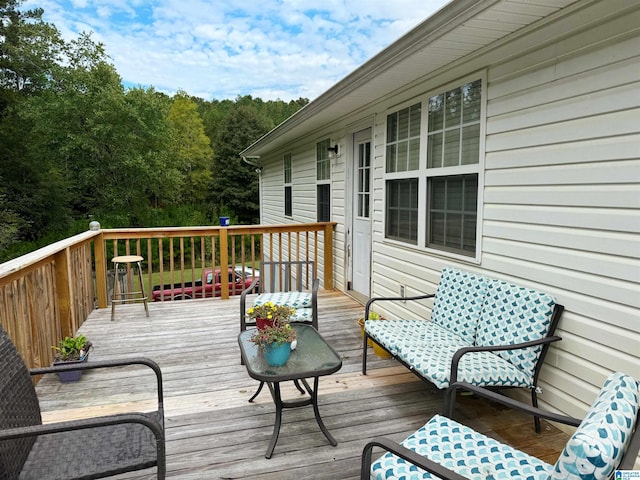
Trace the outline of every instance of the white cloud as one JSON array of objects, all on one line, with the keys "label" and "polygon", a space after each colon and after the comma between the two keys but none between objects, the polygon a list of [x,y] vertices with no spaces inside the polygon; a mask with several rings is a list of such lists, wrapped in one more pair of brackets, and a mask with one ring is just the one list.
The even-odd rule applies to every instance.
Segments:
[{"label": "white cloud", "polygon": [[[67,39],[75,38],[81,31],[94,31],[93,39],[102,42],[126,84],[152,86],[171,94],[180,89],[207,99],[225,99],[247,94],[261,98],[289,100],[303,97],[314,98],[444,5],[448,0],[268,0],[260,2],[245,0],[157,0],[153,2],[142,0],[42,0],[36,4],[43,7],[45,20],[55,24]],[[27,0],[24,7],[35,6],[37,0]]]}]

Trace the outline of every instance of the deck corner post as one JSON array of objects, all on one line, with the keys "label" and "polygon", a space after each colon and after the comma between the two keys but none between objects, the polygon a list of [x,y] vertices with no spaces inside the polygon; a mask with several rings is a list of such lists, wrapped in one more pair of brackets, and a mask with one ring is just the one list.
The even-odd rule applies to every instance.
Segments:
[{"label": "deck corner post", "polygon": [[[220,269],[221,279],[227,278],[227,274],[229,267],[228,237],[228,228],[226,227],[219,228],[220,250]],[[222,280],[221,285],[221,299],[229,299],[229,287],[228,282]]]},{"label": "deck corner post", "polygon": [[94,243],[95,267],[96,289],[97,300],[98,308],[107,308],[108,304],[107,297],[107,268],[104,235],[101,233],[95,237]]}]

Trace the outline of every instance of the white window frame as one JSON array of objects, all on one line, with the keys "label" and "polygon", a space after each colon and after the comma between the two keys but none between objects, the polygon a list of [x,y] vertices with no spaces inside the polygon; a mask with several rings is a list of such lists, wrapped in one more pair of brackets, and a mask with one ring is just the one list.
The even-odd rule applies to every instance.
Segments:
[{"label": "white window frame", "polygon": [[[318,191],[318,187],[322,185],[328,185],[329,191],[329,219],[326,221],[331,221],[332,213],[331,170],[331,161],[328,149],[330,145],[330,138],[328,137],[316,142],[316,203],[316,219],[319,220],[318,210],[319,206]],[[326,167],[326,175],[324,174],[325,168],[322,167]]]},{"label": "white window frame", "polygon": [[[285,217],[292,218],[293,216],[293,194],[292,171],[292,153],[288,153],[283,155],[283,166],[284,188],[283,194],[284,196],[284,213]],[[287,191],[289,191],[290,199],[290,212],[287,212]]]},{"label": "white window frame", "polygon": [[[385,242],[408,248],[415,249],[435,255],[452,258],[461,261],[479,263],[482,250],[482,228],[485,152],[486,120],[487,86],[486,72],[481,72],[441,86],[388,109],[385,113],[384,142],[384,199],[383,212],[384,224],[383,229]],[[434,96],[451,90],[477,80],[481,80],[479,157],[477,164],[432,168],[427,168],[428,115],[429,99]],[[433,247],[427,247],[428,196],[427,187],[428,179],[433,177],[465,175],[466,174],[477,174],[478,182],[475,253],[470,255]],[[418,169],[406,171],[386,172],[387,161],[386,157],[387,123],[388,116],[417,103],[422,103],[420,133],[420,156]],[[387,237],[387,218],[388,192],[387,181],[418,178],[418,205],[417,244]]]}]

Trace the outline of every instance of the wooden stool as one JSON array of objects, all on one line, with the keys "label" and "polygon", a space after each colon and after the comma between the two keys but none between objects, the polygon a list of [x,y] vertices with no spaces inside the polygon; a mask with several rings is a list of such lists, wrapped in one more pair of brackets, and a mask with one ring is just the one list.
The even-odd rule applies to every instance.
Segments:
[{"label": "wooden stool", "polygon": [[[117,256],[112,259],[115,274],[112,301],[111,321],[114,320],[115,307],[116,303],[138,302],[143,301],[147,318],[149,315],[147,301],[147,297],[145,293],[142,277],[141,262],[144,260],[142,256],[134,255],[127,255],[125,256]],[[118,279],[118,268],[121,263],[132,264],[137,265],[137,271],[139,283],[139,290],[130,292],[120,291],[120,287]]]}]

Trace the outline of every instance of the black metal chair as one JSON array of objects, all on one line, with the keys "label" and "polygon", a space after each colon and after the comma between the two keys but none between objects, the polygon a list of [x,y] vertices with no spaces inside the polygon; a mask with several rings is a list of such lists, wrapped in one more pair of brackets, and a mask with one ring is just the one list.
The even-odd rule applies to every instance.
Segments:
[{"label": "black metal chair", "polygon": [[[157,467],[157,479],[165,479],[166,470],[162,377],[159,366],[151,360],[143,358],[128,359],[121,361],[101,361],[34,369],[28,369],[5,331],[0,327],[0,478],[8,480],[27,479],[41,480],[54,479],[73,479],[80,480],[102,478],[126,472]],[[129,365],[145,365],[153,370],[157,378],[158,410],[150,413],[129,413],[47,424],[43,425],[39,403],[31,376],[64,371],[119,367]]]},{"label": "black metal chair", "polygon": [[251,322],[246,317],[247,305],[247,294],[260,293],[253,301],[254,306],[270,301],[277,305],[285,305],[296,309],[296,312],[290,320],[293,323],[310,323],[317,331],[318,327],[317,298],[319,283],[316,272],[315,262],[304,260],[294,260],[292,261],[266,261],[261,264],[260,276],[256,276],[250,286],[241,293],[240,304],[240,330],[245,331],[248,326],[255,326],[255,322]]}]

